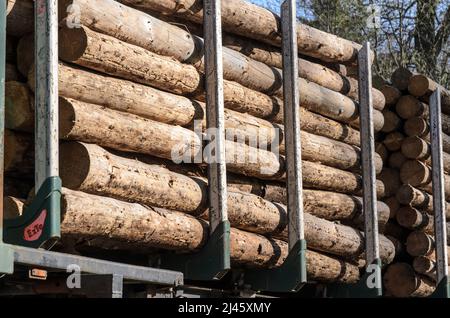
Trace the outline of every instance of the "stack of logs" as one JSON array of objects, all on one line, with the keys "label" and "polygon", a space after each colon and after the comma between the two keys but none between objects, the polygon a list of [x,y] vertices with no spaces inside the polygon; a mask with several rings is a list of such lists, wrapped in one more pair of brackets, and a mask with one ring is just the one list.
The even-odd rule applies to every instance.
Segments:
[{"label": "stack of logs", "polygon": [[[63,244],[79,252],[88,246],[109,250],[127,250],[137,253],[162,250],[190,252],[200,249],[207,238],[207,181],[204,162],[196,154],[202,150],[201,134],[195,133],[194,127],[205,129],[203,74],[203,40],[200,36],[202,19],[201,1],[152,0],[144,1],[82,0],[59,1],[60,168],[63,185],[61,229]],[[234,267],[275,267],[281,265],[288,254],[283,132],[282,83],[279,18],[267,10],[242,0],[222,1],[225,115],[227,134],[226,151],[228,175],[228,211],[231,224],[231,256]],[[299,23],[298,30],[301,102],[301,125],[305,219],[305,233],[308,246],[307,269],[309,281],[350,283],[358,281],[364,252],[362,226],[362,190],[358,122],[358,85],[356,79],[346,76],[346,65],[354,66],[360,45]],[[8,32],[15,35],[20,31],[17,52],[18,69],[28,82],[10,81],[6,83],[8,143],[6,152],[13,157],[5,169],[32,175],[33,96],[34,81],[32,24],[24,33],[25,24],[14,19],[15,12],[32,20],[31,0],[9,0]],[[377,131],[383,127],[385,98],[379,90],[374,89],[374,126]],[[396,253],[395,245],[388,237],[380,235],[380,253],[384,264],[391,263]],[[378,205],[380,232],[384,229],[390,214],[389,207],[379,200]],[[382,180],[377,180],[377,193],[380,198],[385,196],[386,188]],[[383,160],[377,153],[375,163],[377,173],[382,172]],[[171,160],[181,156],[186,160],[177,165]]]},{"label": "stack of logs", "polygon": [[[403,297],[413,296],[420,297],[429,296],[435,289],[435,282],[434,227],[431,177],[431,151],[429,125],[429,98],[438,86],[434,81],[421,74],[414,74],[403,68],[399,68],[393,74],[391,79],[392,83],[383,87],[382,90],[386,98],[385,124],[382,130],[384,135],[380,137],[380,147],[386,147],[386,165],[399,184],[395,193],[384,201],[390,206],[392,227],[396,227],[401,241],[405,247],[406,253],[402,259],[388,267],[384,277],[385,288],[392,296]],[[448,175],[450,168],[450,92],[442,87],[442,122],[443,158],[445,174],[445,193],[448,200],[450,196],[450,179]],[[446,216],[450,218],[450,209],[447,205]]]}]

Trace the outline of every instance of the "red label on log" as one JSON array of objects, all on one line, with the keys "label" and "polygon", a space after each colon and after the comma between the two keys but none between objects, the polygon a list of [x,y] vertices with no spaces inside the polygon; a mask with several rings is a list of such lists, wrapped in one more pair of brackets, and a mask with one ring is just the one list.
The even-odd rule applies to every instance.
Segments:
[{"label": "red label on log", "polygon": [[24,239],[27,241],[35,241],[41,237],[47,213],[47,211],[43,210],[37,219],[36,219],[29,225],[24,229]]}]

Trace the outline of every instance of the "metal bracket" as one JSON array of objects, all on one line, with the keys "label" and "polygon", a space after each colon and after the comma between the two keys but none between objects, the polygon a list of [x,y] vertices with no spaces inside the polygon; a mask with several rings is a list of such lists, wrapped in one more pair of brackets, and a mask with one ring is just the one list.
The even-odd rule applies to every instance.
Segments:
[{"label": "metal bracket", "polygon": [[450,290],[448,274],[447,235],[445,208],[445,193],[443,161],[442,138],[441,107],[441,89],[438,87],[431,97],[429,106],[430,112],[430,130],[432,165],[432,181],[433,199],[434,221],[436,259],[437,284],[437,288],[431,297],[438,298],[450,298]]},{"label": "metal bracket", "polygon": [[283,79],[284,113],[286,154],[287,190],[288,232],[289,254],[282,266],[278,268],[266,270],[249,270],[245,272],[244,280],[252,289],[278,292],[298,292],[307,281],[306,262],[306,242],[304,238],[303,198],[300,126],[300,94],[298,80],[298,59],[296,9],[296,0],[285,0],[281,7],[281,13],[283,44]]},{"label": "metal bracket", "polygon": [[230,231],[230,225],[228,221],[226,221],[219,224],[215,231],[211,234],[205,246],[197,253],[185,255],[183,254],[162,254],[160,260],[160,266],[163,268],[168,268],[183,272],[186,278],[192,280],[218,280],[225,276],[231,267],[229,255],[230,253],[229,239]]},{"label": "metal bracket", "polygon": [[[370,53],[370,43],[366,42],[363,46],[358,55],[359,81],[359,99],[361,147],[361,158],[363,185],[363,206],[365,225],[364,233],[365,237],[366,272],[357,284],[342,285],[330,286],[329,291],[330,295],[338,297],[378,297],[382,296],[382,286],[381,271],[382,263],[379,254],[379,238],[376,187],[376,176],[374,164],[374,155],[375,151],[374,140],[373,111],[372,86],[372,75]],[[371,285],[367,281],[374,277],[374,281]]]},{"label": "metal bracket", "polygon": [[38,248],[51,248],[60,237],[60,211],[61,189],[61,181],[59,177],[52,177],[45,180],[32,203],[26,208],[21,216],[14,219],[4,220],[4,226],[3,241],[9,244],[23,246]]},{"label": "metal bracket", "polygon": [[214,0],[203,0],[204,22],[204,37],[206,103],[207,137],[211,153],[207,153],[209,196],[209,217],[210,235],[206,244],[201,251],[193,255],[163,255],[160,263],[170,267],[184,271],[186,279],[203,280],[221,279],[231,268],[230,255],[230,227],[227,210],[227,190],[225,144],[225,125],[223,91],[223,68],[222,47],[221,2]]}]

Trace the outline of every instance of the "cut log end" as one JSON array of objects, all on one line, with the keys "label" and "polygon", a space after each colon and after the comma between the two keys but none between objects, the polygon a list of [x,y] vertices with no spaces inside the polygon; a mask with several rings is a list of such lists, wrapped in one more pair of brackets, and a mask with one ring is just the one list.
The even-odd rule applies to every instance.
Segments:
[{"label": "cut log end", "polygon": [[425,233],[420,231],[415,231],[410,233],[406,241],[407,251],[411,256],[424,256],[428,255],[433,252],[434,246],[434,242],[432,237]]},{"label": "cut log end", "polygon": [[387,291],[394,297],[425,297],[431,295],[435,288],[433,283],[429,280],[425,278],[417,276],[413,268],[409,264],[403,263],[396,263],[389,266],[383,278],[384,285]]},{"label": "cut log end", "polygon": [[423,160],[427,159],[430,155],[430,150],[427,142],[424,140],[418,137],[408,137],[403,140],[403,142],[401,148],[402,152],[404,156],[410,159],[416,159]]},{"label": "cut log end", "polygon": [[408,160],[402,165],[400,172],[400,177],[401,181],[405,184],[410,184],[413,186],[419,186],[427,184],[431,181],[431,176],[430,169],[423,163],[419,161],[415,160]]}]

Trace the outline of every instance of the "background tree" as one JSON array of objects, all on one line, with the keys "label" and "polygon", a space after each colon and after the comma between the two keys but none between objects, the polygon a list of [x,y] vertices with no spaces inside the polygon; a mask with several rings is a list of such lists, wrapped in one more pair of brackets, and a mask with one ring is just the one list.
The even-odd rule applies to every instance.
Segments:
[{"label": "background tree", "polygon": [[[387,81],[394,70],[401,66],[430,76],[445,86],[450,87],[450,0],[375,0],[371,1],[357,0],[298,0],[299,20],[320,29],[360,43],[369,40],[375,50],[377,59],[374,67],[376,75]],[[250,0],[279,14],[279,6],[281,1],[275,0]]]}]

